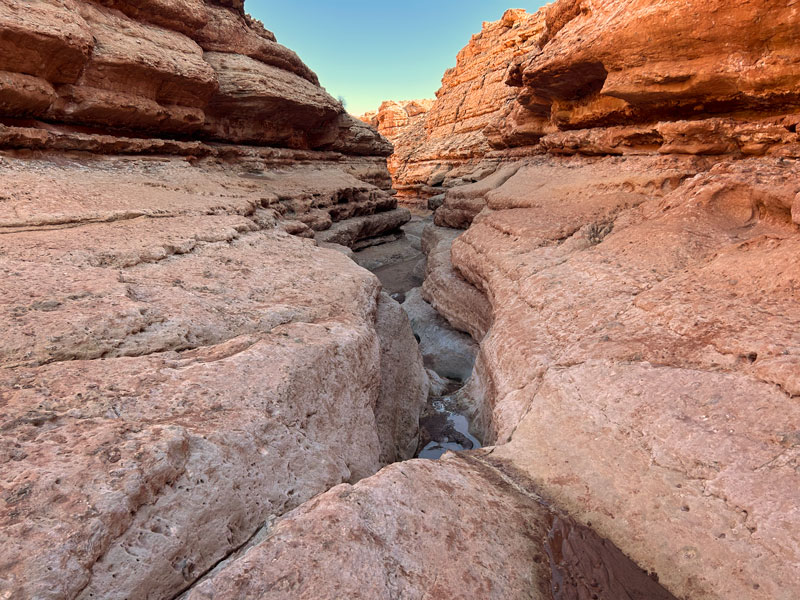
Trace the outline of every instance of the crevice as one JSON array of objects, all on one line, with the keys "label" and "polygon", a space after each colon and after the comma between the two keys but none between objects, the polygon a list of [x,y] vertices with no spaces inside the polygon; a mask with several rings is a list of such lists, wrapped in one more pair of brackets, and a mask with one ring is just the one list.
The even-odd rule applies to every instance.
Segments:
[{"label": "crevice", "polygon": [[266,521],[264,525],[259,526],[246,540],[228,552],[199,575],[192,582],[169,598],[169,600],[180,600],[186,597],[191,590],[204,582],[214,571],[223,566],[224,563],[241,557],[256,543],[267,538],[276,518],[272,517]]}]

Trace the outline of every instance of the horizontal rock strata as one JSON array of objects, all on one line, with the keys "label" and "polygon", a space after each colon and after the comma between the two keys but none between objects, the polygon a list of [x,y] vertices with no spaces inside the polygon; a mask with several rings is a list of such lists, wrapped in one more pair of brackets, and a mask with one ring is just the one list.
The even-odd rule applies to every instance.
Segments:
[{"label": "horizontal rock strata", "polygon": [[501,157],[488,158],[491,148],[483,131],[497,114],[503,113],[516,96],[515,90],[504,84],[510,63],[538,48],[538,40],[544,28],[544,17],[540,14],[529,14],[519,8],[506,12],[499,21],[484,23],[482,31],[472,37],[468,45],[458,54],[456,66],[445,73],[435,101],[385,102],[376,113],[369,113],[361,118],[372,124],[394,143],[395,151],[388,163],[400,200],[412,202],[439,194],[443,189],[478,180],[491,173],[501,161]]},{"label": "horizontal rock strata", "polygon": [[386,464],[413,456],[417,445],[419,414],[427,398],[428,380],[407,316],[380,289],[379,281],[341,253],[316,247],[316,232],[349,230],[348,245],[397,229],[410,215],[397,209],[384,159],[391,146],[371,128],[353,119],[318,84],[315,74],[258,23],[245,15],[241,1],[163,0],[86,1],[44,0],[23,3],[0,0],[0,319],[4,332],[0,353],[0,597],[10,600],[174,598],[254,538],[275,518],[336,485],[368,477]]},{"label": "horizontal rock strata", "polygon": [[[517,100],[486,134],[509,165],[476,184],[449,190],[436,214],[437,224],[470,228],[454,240],[450,256],[453,272],[486,297],[493,322],[483,340],[468,394],[485,441],[498,444],[491,457],[532,479],[543,496],[607,537],[680,597],[705,600],[738,597],[789,600],[800,591],[797,571],[800,516],[796,503],[799,416],[797,406],[800,351],[793,333],[798,324],[796,248],[800,234],[796,212],[798,166],[793,57],[782,32],[797,27],[797,15],[758,1],[741,7],[694,3],[689,17],[669,3],[560,1],[543,10],[547,25],[540,49],[517,61],[507,81],[518,88]],[[425,282],[428,294],[451,321],[469,332],[456,286],[432,276]],[[750,65],[761,64],[757,85]]]},{"label": "horizontal rock strata", "polygon": [[[320,88],[315,74],[292,51],[278,44],[271,32],[244,14],[241,4],[195,0],[97,0],[37,0],[23,4],[13,0],[1,0],[0,5],[0,110],[3,118],[35,119],[42,122],[87,126],[149,137],[189,136],[237,143],[244,142],[302,149],[320,149],[339,143],[338,151],[348,148],[339,139],[345,121],[359,128],[337,101]],[[371,138],[355,154],[390,154],[391,148],[379,135],[362,130],[361,135]]]},{"label": "horizontal rock strata", "polygon": [[[424,296],[457,327],[482,342],[474,374],[464,394],[493,461],[518,482],[529,478],[540,495],[612,541],[680,598],[789,600],[799,595],[800,514],[797,510],[800,352],[794,332],[798,325],[798,205],[797,63],[790,39],[799,26],[797,10],[761,1],[743,5],[691,2],[686,6],[649,0],[560,0],[538,13],[544,24],[533,47],[514,61],[505,77],[515,96],[483,131],[491,146],[479,182],[446,188],[435,204],[437,226],[469,229],[464,233],[442,228],[429,231],[429,272]],[[417,158],[425,155],[424,141],[406,151]]]}]

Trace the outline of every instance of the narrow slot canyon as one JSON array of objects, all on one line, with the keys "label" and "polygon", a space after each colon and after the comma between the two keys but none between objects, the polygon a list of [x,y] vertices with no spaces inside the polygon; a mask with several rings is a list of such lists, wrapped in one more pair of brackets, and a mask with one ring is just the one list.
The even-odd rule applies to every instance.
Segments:
[{"label": "narrow slot canyon", "polygon": [[317,74],[253,15],[253,0],[138,0],[0,0],[0,525],[0,600],[434,600],[797,600],[800,596],[800,57],[800,7],[759,0],[736,4],[723,0],[560,0],[528,10],[512,8],[474,26],[431,99],[389,99],[358,117],[323,87]]},{"label": "narrow slot canyon", "polygon": [[[391,240],[355,252],[353,258],[360,265],[376,274],[385,292],[398,302],[409,317],[411,328],[418,343],[430,385],[427,403],[420,416],[420,441],[415,456],[423,458],[439,458],[448,450],[454,451],[478,449],[482,446],[467,415],[470,411],[461,399],[463,389],[472,372],[479,345],[467,333],[456,330],[423,298],[422,286],[426,277],[429,240],[437,235],[431,211],[416,208],[411,219]],[[455,233],[440,229],[446,236]]]}]

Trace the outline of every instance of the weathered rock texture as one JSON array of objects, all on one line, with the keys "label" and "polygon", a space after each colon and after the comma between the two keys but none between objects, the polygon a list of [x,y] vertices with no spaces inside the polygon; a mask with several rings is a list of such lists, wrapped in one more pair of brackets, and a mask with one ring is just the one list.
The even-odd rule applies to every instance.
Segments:
[{"label": "weathered rock texture", "polygon": [[497,114],[503,113],[516,96],[515,90],[505,85],[510,63],[538,48],[538,39],[544,28],[544,17],[540,14],[529,14],[520,9],[506,11],[500,21],[484,23],[481,33],[474,35],[467,46],[458,54],[456,66],[445,73],[435,101],[430,105],[420,101],[384,103],[377,112],[362,116],[393,142],[395,150],[388,163],[401,201],[413,202],[433,196],[450,187],[482,178],[493,171],[501,157],[481,163],[491,149],[483,130]]},{"label": "weathered rock texture", "polygon": [[[704,600],[734,598],[790,600],[800,595],[800,512],[797,501],[800,484],[800,347],[796,333],[800,320],[798,186],[797,80],[800,72],[792,39],[800,27],[797,7],[758,1],[744,3],[562,0],[542,10],[546,24],[540,46],[512,66],[508,81],[519,90],[517,98],[485,133],[509,164],[478,183],[449,190],[436,214],[436,224],[470,228],[461,236],[440,229],[437,239],[453,239],[451,251],[430,262],[425,294],[454,325],[483,340],[469,389],[478,428],[505,471],[530,478],[542,496],[611,540],[679,597]],[[490,320],[472,299],[477,293],[488,303]]]},{"label": "weathered rock texture", "polygon": [[544,133],[552,127],[567,129],[703,117],[753,111],[770,114],[791,112],[798,102],[798,54],[794,42],[797,30],[797,8],[791,4],[780,6],[756,0],[732,7],[728,2],[692,0],[679,8],[673,3],[648,0],[561,1],[546,9],[547,28],[542,49],[521,59],[513,70],[508,83],[522,87],[516,109],[499,129],[500,141],[506,141],[503,133],[509,131],[513,142],[517,129],[533,136]]},{"label": "weathered rock texture", "polygon": [[331,600],[345,597],[358,599],[435,598],[506,600],[513,597],[534,600],[595,598],[599,600],[675,600],[644,572],[588,530],[549,512],[534,493],[518,484],[486,460],[452,456],[440,462],[418,460],[389,467],[376,476],[354,486],[340,485],[288,515],[270,530],[265,541],[197,586],[185,600],[210,600],[308,598]]},{"label": "weathered rock texture", "polygon": [[[181,135],[236,142],[251,142],[305,149],[326,147],[337,142],[342,119],[349,120],[339,103],[319,87],[316,76],[288,49],[276,43],[273,35],[230,3],[199,0],[118,1],[44,0],[22,3],[12,0],[1,0],[0,5],[0,111],[5,118],[16,117],[166,137]],[[374,154],[391,152],[387,144],[373,133]]]},{"label": "weathered rock texture", "polygon": [[389,145],[371,128],[346,116],[341,106],[318,86],[316,76],[234,1],[170,0],[79,1],[73,0],[0,1],[0,15],[0,403],[0,596],[4,599],[172,599],[249,540],[271,520],[336,485],[366,478],[387,463],[412,457],[417,445],[419,413],[427,397],[428,380],[406,315],[380,291],[379,281],[338,251],[319,249],[311,236],[331,228],[349,231],[346,244],[390,232],[409,219],[390,194],[385,159]]},{"label": "weathered rock texture", "polygon": [[[407,457],[416,443],[415,415],[429,386],[408,323],[372,277],[342,254],[285,232],[355,245],[396,227],[408,214],[396,211],[381,162],[387,146],[368,126],[352,121],[317,87],[313,76],[233,3],[171,1],[98,3],[43,1],[0,4],[3,59],[0,218],[1,309],[0,421],[0,598],[38,598],[372,598],[415,597],[603,599],[794,600],[800,595],[800,378],[800,262],[800,179],[795,44],[800,15],[792,4],[641,0],[560,0],[533,17],[516,12],[486,30],[507,42],[507,55],[477,40],[451,79],[456,101],[433,106],[423,118],[443,131],[437,148],[466,148],[416,163],[415,194],[451,185],[421,243],[429,257],[422,297],[481,345],[465,395],[487,448],[464,457],[393,465],[370,478],[386,462]],[[483,86],[483,71],[504,74],[512,89]],[[496,109],[480,115],[475,108],[503,95]],[[491,112],[498,119],[480,135],[472,135]]]}]

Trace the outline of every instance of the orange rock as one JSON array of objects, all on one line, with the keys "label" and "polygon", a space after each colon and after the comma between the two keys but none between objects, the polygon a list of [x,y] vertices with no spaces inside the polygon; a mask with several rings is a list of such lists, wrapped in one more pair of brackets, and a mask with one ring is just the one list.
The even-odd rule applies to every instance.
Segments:
[{"label": "orange rock", "polygon": [[401,199],[425,198],[442,192],[442,188],[481,177],[480,160],[491,150],[483,130],[497,114],[502,114],[517,92],[504,84],[510,62],[539,47],[536,42],[544,27],[544,18],[539,14],[531,15],[520,9],[508,10],[500,21],[483,23],[483,28],[458,55],[456,66],[445,73],[435,101],[385,102],[374,116],[364,116],[395,144],[395,152],[389,162],[395,187]]},{"label": "orange rock", "polygon": [[691,118],[719,114],[736,114],[745,111],[773,113],[792,109],[800,101],[798,66],[800,59],[794,40],[800,17],[795,6],[776,7],[773,3],[760,0],[733,7],[720,0],[708,2],[695,0],[682,4],[649,0],[561,0],[544,9],[547,24],[540,51],[529,54],[512,73],[509,83],[522,87],[518,97],[519,106],[508,121],[494,124],[497,145],[518,145],[519,129],[534,130],[537,122],[540,137],[555,128],[573,129]]}]

